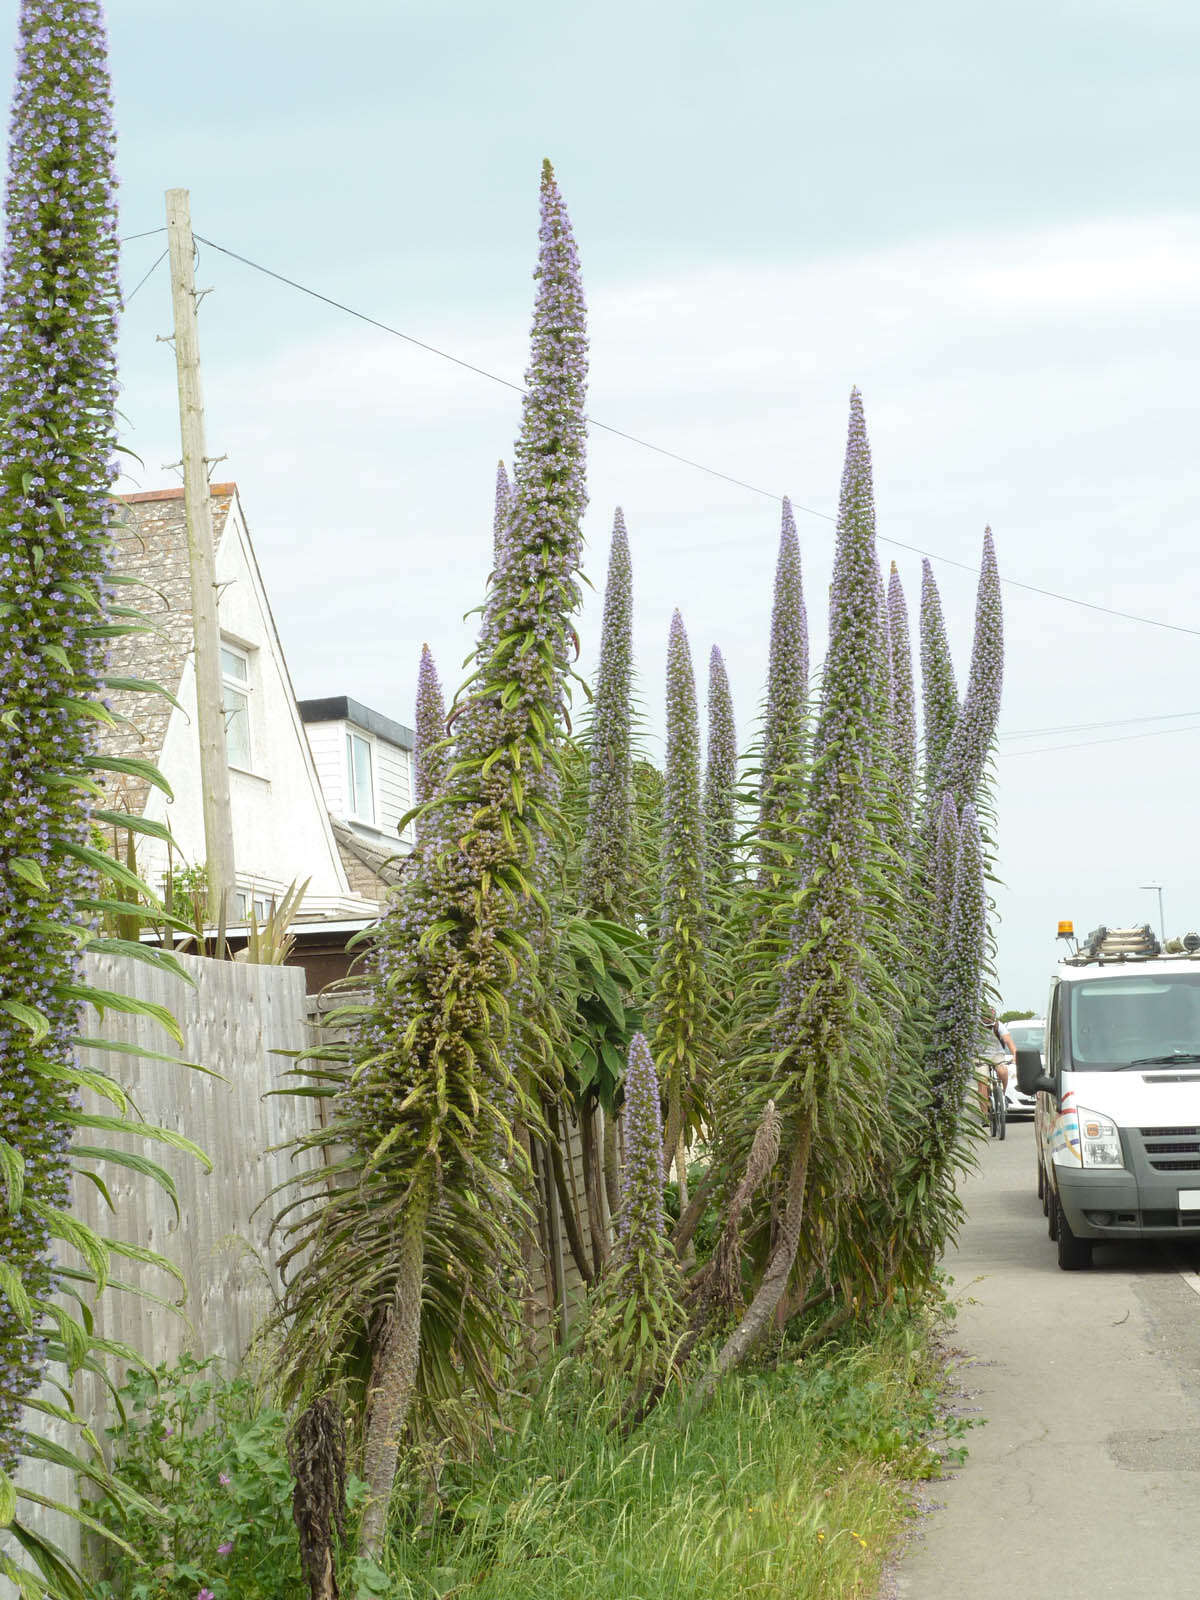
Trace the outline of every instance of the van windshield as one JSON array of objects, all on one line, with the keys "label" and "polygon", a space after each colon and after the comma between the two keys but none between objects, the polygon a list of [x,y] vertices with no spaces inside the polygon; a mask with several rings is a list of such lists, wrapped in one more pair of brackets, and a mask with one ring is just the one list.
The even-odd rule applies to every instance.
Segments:
[{"label": "van windshield", "polygon": [[1013,1022],[1006,1025],[1010,1036],[1016,1049],[1035,1049],[1042,1052],[1044,1045],[1045,1026],[1042,1022]]},{"label": "van windshield", "polygon": [[1073,1070],[1098,1071],[1123,1069],[1133,1062],[1162,1057],[1168,1063],[1173,1057],[1200,1056],[1200,972],[1166,975],[1104,978],[1070,984],[1070,1056]]}]

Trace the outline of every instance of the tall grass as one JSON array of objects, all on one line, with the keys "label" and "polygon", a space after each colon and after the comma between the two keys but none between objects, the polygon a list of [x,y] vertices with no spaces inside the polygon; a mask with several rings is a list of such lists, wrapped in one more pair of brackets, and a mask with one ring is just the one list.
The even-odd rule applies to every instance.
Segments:
[{"label": "tall grass", "polygon": [[939,1379],[921,1323],[894,1315],[877,1324],[870,1336],[800,1364],[783,1359],[773,1369],[748,1372],[722,1383],[710,1405],[696,1416],[669,1400],[633,1437],[612,1430],[613,1396],[585,1397],[581,1369],[565,1360],[485,1457],[447,1469],[439,1484],[437,1512],[421,1526],[396,1527],[386,1555],[393,1600],[470,1595],[475,1600],[688,1600],[697,1595],[709,1600],[846,1600],[871,1594],[908,1508],[907,1480],[936,1475],[945,1438],[938,1401]]}]

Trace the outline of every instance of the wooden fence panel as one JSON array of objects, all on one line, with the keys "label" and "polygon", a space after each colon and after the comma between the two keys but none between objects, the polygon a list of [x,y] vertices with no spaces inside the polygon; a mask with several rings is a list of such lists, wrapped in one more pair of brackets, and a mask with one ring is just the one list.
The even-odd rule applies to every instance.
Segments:
[{"label": "wooden fence panel", "polygon": [[[183,1351],[218,1356],[230,1372],[245,1353],[280,1288],[277,1262],[282,1246],[279,1236],[268,1239],[271,1217],[279,1201],[258,1206],[272,1186],[298,1169],[285,1151],[268,1152],[312,1124],[314,1101],[267,1095],[292,1063],[276,1052],[302,1049],[310,1042],[304,974],[301,968],[234,963],[181,955],[192,985],[138,961],[108,956],[87,958],[87,979],[96,987],[156,1002],[174,1015],[184,1031],[183,1058],[221,1073],[226,1081],[171,1063],[111,1052],[90,1052],[84,1063],[108,1073],[125,1088],[142,1120],[183,1134],[204,1149],[214,1164],[209,1174],[192,1158],[163,1144],[125,1135],[89,1132],[80,1142],[124,1147],[151,1156],[173,1176],[179,1196],[179,1221],[167,1195],[148,1179],[109,1162],[102,1173],[116,1209],[111,1213],[97,1189],[85,1181],[76,1186],[74,1211],[99,1233],[152,1247],[180,1268],[189,1287],[183,1318],[132,1295],[108,1290],[96,1308],[97,1332],[131,1345],[153,1363],[174,1361]],[[111,1011],[86,1018],[84,1032],[151,1050],[173,1051],[174,1045],[153,1019]],[[156,1269],[113,1256],[112,1273],[173,1301],[180,1295],[176,1280]],[[75,1487],[64,1470],[30,1462],[19,1473],[22,1483],[52,1497],[75,1504]],[[101,1434],[108,1416],[104,1387],[85,1373],[75,1381],[79,1408]],[[25,1519],[54,1536],[79,1559],[78,1526],[60,1513],[38,1512],[24,1504]],[[87,1091],[84,1108],[112,1115],[116,1108]],[[14,1591],[0,1578],[0,1600]],[[76,1446],[70,1430],[62,1430],[62,1441]]]}]

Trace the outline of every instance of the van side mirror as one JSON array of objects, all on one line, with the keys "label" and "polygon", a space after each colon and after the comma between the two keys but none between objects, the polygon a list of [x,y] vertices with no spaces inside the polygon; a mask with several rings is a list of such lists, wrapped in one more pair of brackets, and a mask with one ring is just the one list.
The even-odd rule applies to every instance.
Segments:
[{"label": "van side mirror", "polygon": [[1044,1071],[1041,1052],[1033,1048],[1019,1048],[1017,1052],[1016,1065],[1018,1084],[1022,1093],[1029,1095],[1033,1095],[1040,1091],[1056,1093],[1056,1084]]}]

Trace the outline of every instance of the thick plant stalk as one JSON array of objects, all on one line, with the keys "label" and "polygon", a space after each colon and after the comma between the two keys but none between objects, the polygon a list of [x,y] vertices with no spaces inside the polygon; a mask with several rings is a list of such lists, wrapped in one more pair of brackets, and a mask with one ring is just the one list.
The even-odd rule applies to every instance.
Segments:
[{"label": "thick plant stalk", "polygon": [[599,1153],[596,1136],[596,1105],[588,1096],[579,1107],[579,1125],[585,1194],[585,1200],[593,1260],[598,1272],[607,1261],[611,1253],[611,1244],[605,1220],[600,1184],[599,1165]]},{"label": "thick plant stalk", "polygon": [[778,1158],[781,1132],[781,1123],[774,1101],[769,1099],[755,1134],[745,1172],[731,1200],[725,1224],[712,1258],[711,1281],[711,1299],[728,1307],[735,1306],[741,1291],[742,1217],[750,1201],[769,1176]]},{"label": "thick plant stalk", "polygon": [[395,1279],[392,1299],[376,1349],[368,1392],[362,1472],[369,1491],[359,1539],[365,1552],[377,1557],[382,1548],[398,1449],[415,1386],[418,1368],[426,1218],[430,1202],[430,1178],[425,1176],[411,1198],[394,1262]]},{"label": "thick plant stalk", "polygon": [[551,1136],[548,1142],[548,1149],[564,1227],[572,1257],[585,1283],[590,1284],[595,1280],[596,1270],[584,1242],[578,1209],[570,1185],[565,1161],[563,1131],[557,1105],[547,1097],[544,1102],[544,1113]]},{"label": "thick plant stalk", "polygon": [[603,1177],[610,1218],[616,1220],[620,1207],[620,1165],[617,1117],[613,1114],[605,1113],[602,1152]]},{"label": "thick plant stalk", "polygon": [[296,1421],[287,1438],[288,1461],[293,1475],[293,1516],[300,1538],[301,1557],[311,1600],[339,1600],[340,1594],[334,1564],[333,1542],[335,1529],[340,1538],[345,1538],[345,1492],[346,1436],[341,1408],[331,1395],[319,1395]]}]

